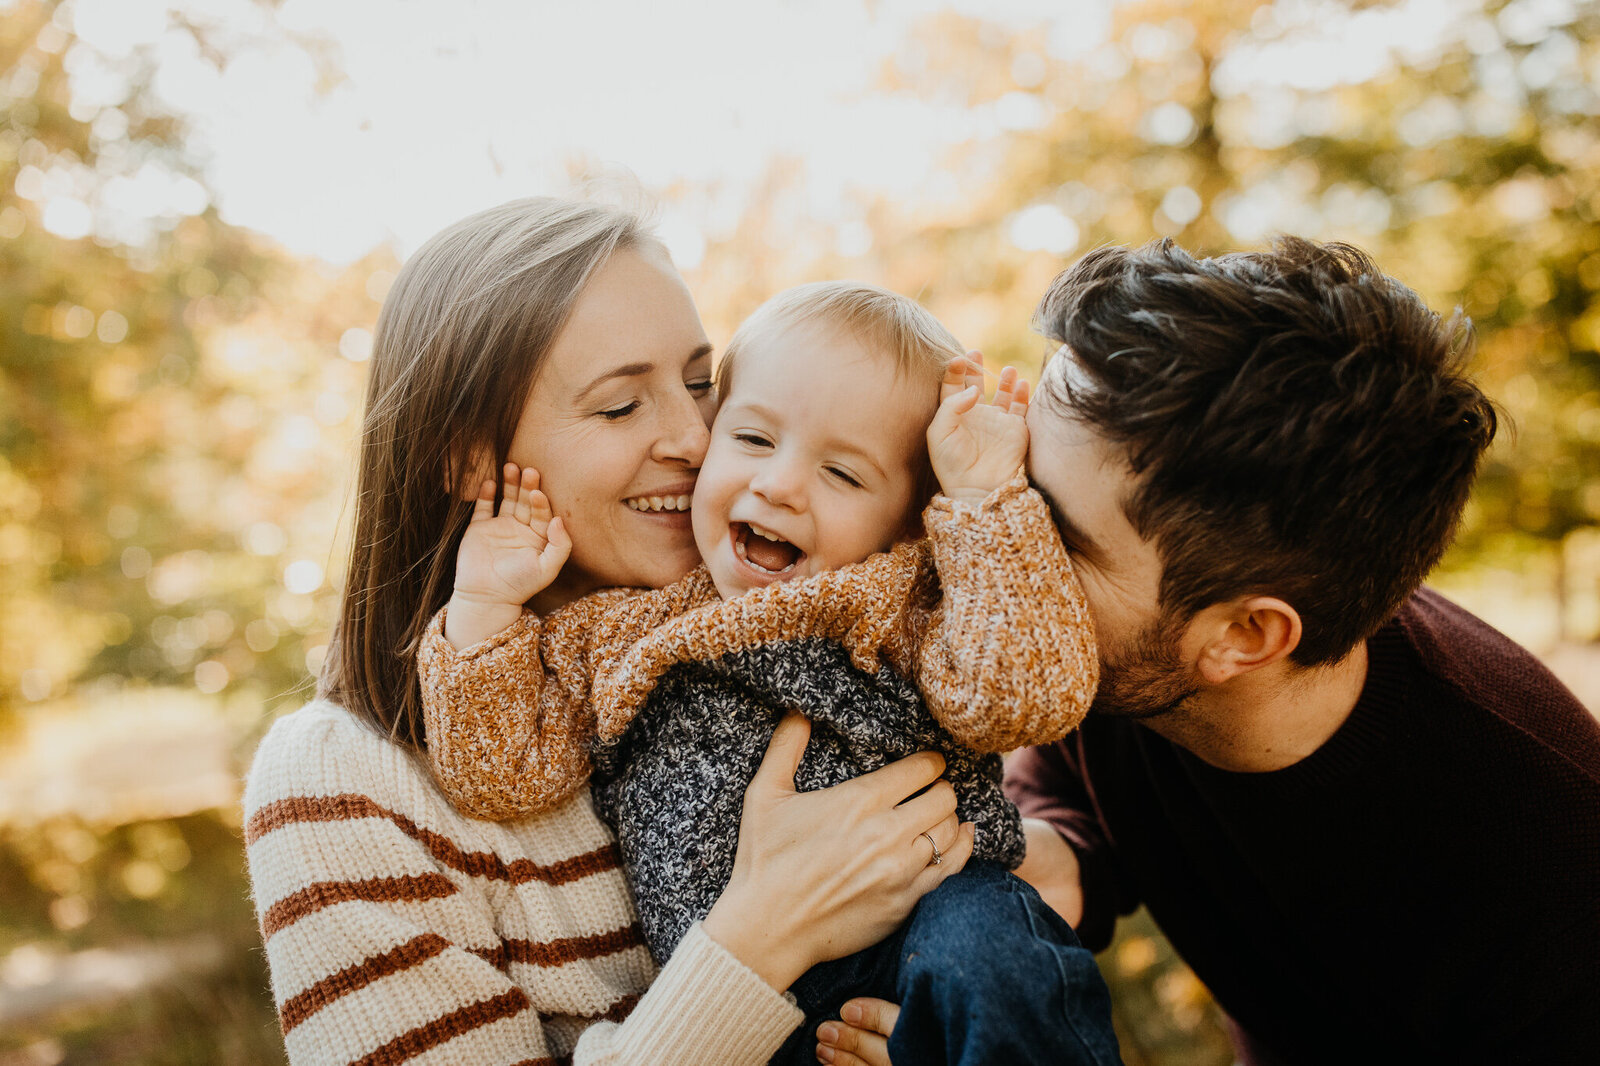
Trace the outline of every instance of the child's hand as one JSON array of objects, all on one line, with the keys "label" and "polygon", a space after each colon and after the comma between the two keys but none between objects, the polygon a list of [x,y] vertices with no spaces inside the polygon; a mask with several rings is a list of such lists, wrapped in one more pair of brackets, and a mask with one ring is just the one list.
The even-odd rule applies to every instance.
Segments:
[{"label": "child's hand", "polygon": [[514,623],[526,601],[552,584],[572,549],[561,519],[553,516],[548,499],[539,489],[539,472],[508,463],[504,467],[503,499],[497,514],[494,505],[495,487],[492,480],[483,481],[458,552],[454,589],[446,618],[445,637],[459,650],[487,638]]},{"label": "child's hand", "polygon": [[1011,366],[1002,370],[993,403],[982,404],[982,355],[976,351],[952,361],[941,386],[941,403],[927,431],[930,460],[943,492],[947,497],[977,503],[1013,477],[1026,457],[1028,434],[1024,419],[1030,388]]}]

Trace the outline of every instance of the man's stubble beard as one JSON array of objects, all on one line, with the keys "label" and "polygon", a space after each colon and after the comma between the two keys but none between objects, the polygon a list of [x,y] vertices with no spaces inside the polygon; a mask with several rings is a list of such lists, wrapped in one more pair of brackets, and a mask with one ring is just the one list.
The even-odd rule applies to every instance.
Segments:
[{"label": "man's stubble beard", "polygon": [[1132,638],[1112,648],[1102,645],[1099,687],[1089,713],[1138,720],[1155,718],[1178,711],[1200,688],[1197,670],[1183,659],[1177,648],[1183,624],[1165,610],[1159,617],[1145,626]]}]

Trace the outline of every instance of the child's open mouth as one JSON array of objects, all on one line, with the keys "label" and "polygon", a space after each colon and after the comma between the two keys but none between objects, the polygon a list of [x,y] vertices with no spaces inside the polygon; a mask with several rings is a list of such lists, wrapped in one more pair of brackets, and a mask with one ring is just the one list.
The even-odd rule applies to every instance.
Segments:
[{"label": "child's open mouth", "polygon": [[799,548],[767,530],[742,522],[736,522],[731,525],[732,541],[737,557],[757,572],[777,576],[792,572],[805,555]]}]

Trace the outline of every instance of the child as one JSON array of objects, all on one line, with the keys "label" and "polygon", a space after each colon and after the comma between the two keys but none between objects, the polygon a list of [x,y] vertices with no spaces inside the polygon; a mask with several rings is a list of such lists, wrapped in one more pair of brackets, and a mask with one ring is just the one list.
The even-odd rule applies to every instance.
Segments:
[{"label": "child", "polygon": [[[1043,502],[1018,474],[1026,449],[1026,385],[1007,369],[992,406],[978,403],[978,371],[940,324],[912,301],[870,286],[822,282],[777,295],[740,327],[718,372],[722,402],[694,492],[690,518],[704,566],[665,589],[597,591],[541,619],[521,607],[556,577],[569,545],[531,473],[509,466],[499,515],[486,482],[460,552],[455,594],[426,637],[420,659],[431,756],[443,788],[468,813],[504,818],[549,807],[583,786],[595,738],[596,808],[615,826],[649,946],[662,959],[711,905],[731,874],[742,796],[781,712],[795,706],[813,720],[812,739],[795,778],[800,789],[836,784],[924,747],[943,751],[961,816],[975,825],[972,865],[926,898],[904,928],[877,948],[810,970],[792,989],[812,1020],[859,993],[901,1000],[903,1012],[890,1046],[905,1061],[1116,1061],[1103,985],[1067,927],[1004,870],[1022,859],[1020,819],[999,791],[999,751],[1061,738],[1079,722],[1093,695],[1098,660],[1081,591]],[[809,1061],[809,1034],[803,1028],[774,1061]],[[684,499],[628,501],[634,509],[681,511]],[[914,539],[934,474],[943,493],[924,512],[928,538]],[[944,967],[964,970],[953,995]],[[1021,980],[1026,997],[1002,987]],[[930,862],[943,859],[930,835]]]}]

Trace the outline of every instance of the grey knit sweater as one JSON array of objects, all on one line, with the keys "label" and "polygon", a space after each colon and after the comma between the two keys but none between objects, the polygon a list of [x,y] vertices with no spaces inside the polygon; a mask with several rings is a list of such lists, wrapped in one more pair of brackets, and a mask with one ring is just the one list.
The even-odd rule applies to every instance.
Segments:
[{"label": "grey knit sweater", "polygon": [[667,959],[689,927],[709,912],[731,875],[738,837],[743,795],[786,708],[800,709],[812,722],[810,741],[795,778],[799,791],[818,789],[849,780],[921,749],[939,750],[947,759],[945,775],[956,791],[959,817],[975,824],[974,856],[1014,867],[1025,853],[1019,814],[1001,792],[1000,755],[980,754],[959,744],[933,718],[913,684],[885,667],[872,674],[857,668],[841,644],[820,637],[776,641],[705,662],[679,664],[667,671],[625,734],[596,748],[593,786],[596,810],[615,828],[648,945],[659,960]]}]

